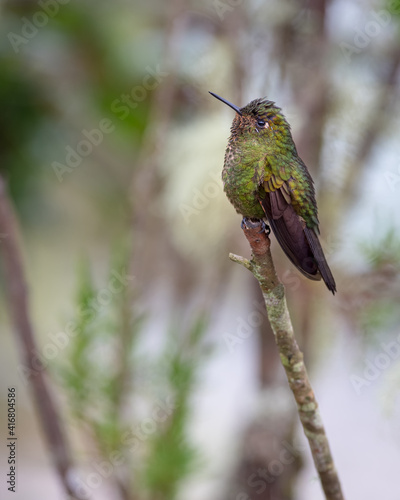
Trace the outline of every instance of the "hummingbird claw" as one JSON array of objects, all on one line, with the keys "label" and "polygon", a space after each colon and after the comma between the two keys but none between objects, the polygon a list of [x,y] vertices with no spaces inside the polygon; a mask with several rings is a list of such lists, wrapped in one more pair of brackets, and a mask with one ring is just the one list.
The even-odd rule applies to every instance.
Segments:
[{"label": "hummingbird claw", "polygon": [[267,225],[264,220],[261,220],[261,229],[257,232],[261,233],[265,232],[268,237],[271,231],[270,226]]},{"label": "hummingbird claw", "polygon": [[242,230],[247,229],[252,229],[256,227],[258,225],[259,221],[258,219],[252,219],[244,216],[241,222],[241,228]]},{"label": "hummingbird claw", "polygon": [[243,230],[247,228],[247,217],[243,217],[241,223],[241,229]]},{"label": "hummingbird claw", "polygon": [[262,233],[265,232],[268,237],[271,231],[270,226],[267,225],[264,220],[261,220],[261,228],[259,232],[258,230],[258,233]]},{"label": "hummingbird claw", "polygon": [[254,228],[258,226],[259,225],[261,225],[261,229],[257,232],[260,233],[266,232],[266,233],[268,237],[271,231],[270,228],[265,222],[263,219],[253,219],[253,220],[246,217],[243,217],[242,221],[241,222],[241,226],[242,230],[250,228]]},{"label": "hummingbird claw", "polygon": [[261,233],[265,231],[265,232],[268,237],[271,233],[271,229],[268,225],[267,223],[266,225],[264,221],[262,221],[262,226],[260,231],[259,232]]}]

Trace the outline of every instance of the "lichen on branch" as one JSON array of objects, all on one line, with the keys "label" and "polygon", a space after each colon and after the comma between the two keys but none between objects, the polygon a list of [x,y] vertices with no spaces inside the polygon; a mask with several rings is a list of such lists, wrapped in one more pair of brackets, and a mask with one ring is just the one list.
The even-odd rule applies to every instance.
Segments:
[{"label": "lichen on branch", "polygon": [[276,273],[270,250],[270,241],[267,234],[263,229],[263,222],[259,220],[243,219],[242,228],[252,250],[251,260],[232,254],[228,255],[231,260],[240,264],[249,269],[258,281],[262,291],[268,316],[278,348],[281,361],[286,373],[290,388],[296,401],[298,413],[306,436],[308,440],[315,465],[327,500],[344,500],[339,479],[335,467],[327,438],[314,393],[310,383],[303,357],[295,338],[290,316],[286,301],[285,290]]}]

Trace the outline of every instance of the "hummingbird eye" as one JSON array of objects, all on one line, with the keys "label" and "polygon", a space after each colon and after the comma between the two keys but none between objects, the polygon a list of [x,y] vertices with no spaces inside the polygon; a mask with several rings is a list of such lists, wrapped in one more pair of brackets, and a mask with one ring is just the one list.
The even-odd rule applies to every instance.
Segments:
[{"label": "hummingbird eye", "polygon": [[257,121],[257,125],[260,127],[264,127],[265,125],[265,121],[261,119]]}]

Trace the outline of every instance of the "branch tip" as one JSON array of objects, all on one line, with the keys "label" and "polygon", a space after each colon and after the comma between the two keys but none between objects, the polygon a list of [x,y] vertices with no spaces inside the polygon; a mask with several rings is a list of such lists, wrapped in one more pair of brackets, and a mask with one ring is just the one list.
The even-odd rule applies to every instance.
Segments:
[{"label": "branch tip", "polygon": [[250,261],[247,259],[241,256],[231,253],[229,253],[229,257],[232,261],[242,265],[246,268],[251,271],[252,270],[252,266]]}]

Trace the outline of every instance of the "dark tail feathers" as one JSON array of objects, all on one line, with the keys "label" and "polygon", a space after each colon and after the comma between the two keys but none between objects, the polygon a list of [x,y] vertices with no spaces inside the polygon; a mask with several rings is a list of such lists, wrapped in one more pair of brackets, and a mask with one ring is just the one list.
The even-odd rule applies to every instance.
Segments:
[{"label": "dark tail feathers", "polygon": [[304,230],[306,237],[312,251],[314,258],[317,263],[319,271],[328,289],[335,295],[336,290],[336,286],[334,278],[328,265],[326,260],[320,243],[318,237],[315,232],[307,227],[305,227]]}]

